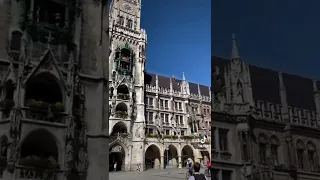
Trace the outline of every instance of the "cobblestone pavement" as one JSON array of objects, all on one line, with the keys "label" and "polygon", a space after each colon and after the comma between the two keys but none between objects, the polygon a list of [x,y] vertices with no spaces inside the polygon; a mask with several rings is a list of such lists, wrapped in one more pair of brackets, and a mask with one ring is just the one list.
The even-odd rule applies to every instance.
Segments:
[{"label": "cobblestone pavement", "polygon": [[[123,180],[128,179],[132,180],[136,179],[149,180],[186,180],[186,175],[187,169],[184,169],[180,171],[176,169],[167,169],[163,170],[148,170],[140,173],[130,172],[110,172],[109,175],[109,180]],[[211,178],[209,177],[207,177],[208,180]]]}]

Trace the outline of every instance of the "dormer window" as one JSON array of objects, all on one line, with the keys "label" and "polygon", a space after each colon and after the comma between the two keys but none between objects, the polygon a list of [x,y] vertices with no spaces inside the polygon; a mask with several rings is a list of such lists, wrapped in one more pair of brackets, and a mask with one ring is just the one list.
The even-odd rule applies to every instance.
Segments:
[{"label": "dormer window", "polygon": [[126,24],[127,28],[130,28],[131,29],[133,25],[133,23],[131,19],[128,19],[127,22],[127,26]]},{"label": "dormer window", "polygon": [[123,26],[124,24],[124,18],[125,17],[121,16],[119,18],[118,24]]}]

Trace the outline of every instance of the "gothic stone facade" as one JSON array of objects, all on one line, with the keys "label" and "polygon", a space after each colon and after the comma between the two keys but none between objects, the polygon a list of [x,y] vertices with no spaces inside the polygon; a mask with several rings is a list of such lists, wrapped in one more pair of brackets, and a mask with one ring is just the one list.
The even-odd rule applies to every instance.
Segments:
[{"label": "gothic stone facade", "polygon": [[109,142],[107,138],[109,134],[108,112],[108,63],[105,63],[109,56],[108,22],[108,10],[107,2],[82,0],[1,0],[0,5],[0,34],[1,38],[0,53],[1,108],[0,113],[0,179],[33,179],[46,178],[58,180],[69,179],[108,179]]},{"label": "gothic stone facade", "polygon": [[116,163],[117,170],[128,171],[136,170],[139,164],[142,169],[155,168],[174,167],[183,166],[187,159],[205,162],[210,159],[210,143],[200,144],[200,139],[199,135],[207,135],[208,139],[210,138],[210,87],[187,82],[185,78],[181,80],[145,72],[147,35],[145,30],[140,28],[141,6],[140,1],[128,0],[119,0],[111,2],[109,23],[110,35],[110,46],[111,52],[109,60],[110,114],[109,122],[110,142],[109,146],[110,150],[110,154],[109,163],[111,168]]},{"label": "gothic stone facade", "polygon": [[214,122],[212,125],[212,131],[214,135],[211,152],[212,156],[212,179],[229,179],[238,180],[242,179],[259,180],[297,180],[320,179],[319,156],[319,152],[320,142],[319,138],[320,108],[320,83],[319,81],[246,64],[240,59],[234,38],[233,37],[232,56],[231,60],[217,57],[212,57],[213,88],[212,115]]}]

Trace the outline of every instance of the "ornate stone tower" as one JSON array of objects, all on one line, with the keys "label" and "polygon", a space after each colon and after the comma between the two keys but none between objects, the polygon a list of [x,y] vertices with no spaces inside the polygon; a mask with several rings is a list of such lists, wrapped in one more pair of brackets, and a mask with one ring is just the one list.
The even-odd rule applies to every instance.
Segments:
[{"label": "ornate stone tower", "polygon": [[[1,34],[1,37],[6,37],[6,59],[3,59],[2,48],[0,52],[0,75],[1,81],[0,108],[0,122],[1,175],[6,179],[16,178],[23,179],[38,179],[48,175],[57,180],[76,179],[108,179],[109,154],[108,149],[109,142],[107,138],[109,134],[108,111],[108,76],[109,64],[105,63],[109,56],[108,19],[108,1],[66,0],[6,0],[0,2],[1,11],[0,17],[5,19],[0,25],[9,24],[5,35]],[[51,173],[46,173],[49,168]],[[6,143],[2,143],[5,138]],[[3,48],[2,42],[0,47]]]},{"label": "ornate stone tower", "polygon": [[[110,163],[116,162],[122,166],[117,169],[128,170],[135,169],[139,163],[142,171],[144,167],[144,141],[145,131],[144,83],[145,56],[146,42],[146,31],[140,28],[140,24],[141,4],[140,0],[116,0],[111,2],[110,13],[110,22],[109,20],[111,54],[109,60],[110,103],[111,112],[110,117],[110,127],[109,129],[111,138],[114,137],[110,143],[111,152]],[[121,150],[124,155],[120,156],[116,155],[116,150]],[[114,138],[117,136],[122,136],[121,140]],[[125,137],[119,134],[126,134]]]}]

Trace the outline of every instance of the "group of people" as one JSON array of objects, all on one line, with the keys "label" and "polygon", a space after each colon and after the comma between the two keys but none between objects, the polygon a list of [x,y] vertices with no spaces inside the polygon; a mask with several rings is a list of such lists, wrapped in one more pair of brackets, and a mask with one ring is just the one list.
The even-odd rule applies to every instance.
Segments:
[{"label": "group of people", "polygon": [[[197,162],[196,161],[193,165],[191,160],[190,160],[186,163],[188,163],[188,167],[190,176],[188,179],[189,180],[206,180],[206,176],[204,174],[200,173],[201,164]],[[206,165],[207,169],[207,173],[211,174],[210,173],[211,162],[210,161],[207,161]]]}]

